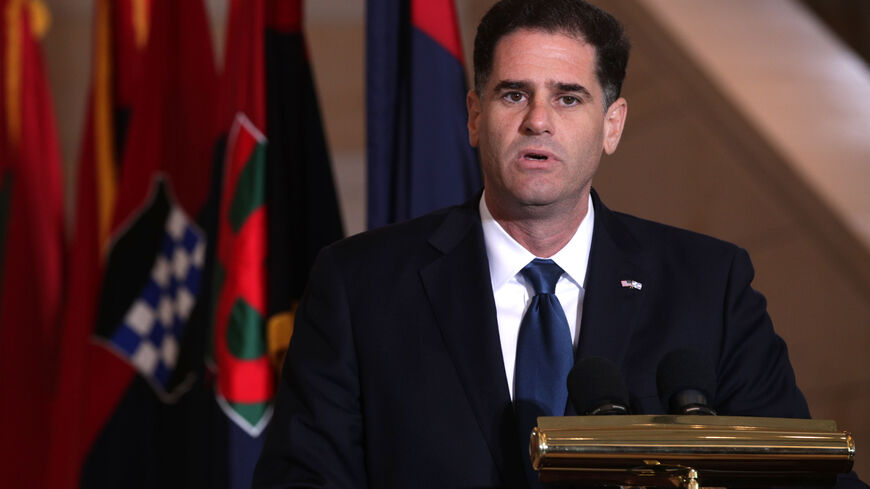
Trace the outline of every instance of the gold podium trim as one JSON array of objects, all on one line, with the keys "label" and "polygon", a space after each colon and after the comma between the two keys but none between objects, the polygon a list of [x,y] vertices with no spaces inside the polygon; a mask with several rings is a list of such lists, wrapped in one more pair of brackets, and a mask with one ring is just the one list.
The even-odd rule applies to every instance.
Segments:
[{"label": "gold podium trim", "polygon": [[681,487],[685,485],[690,470],[694,469],[703,485],[753,486],[830,484],[838,473],[850,472],[854,461],[855,443],[850,433],[837,430],[835,422],[828,420],[715,416],[689,416],[647,415],[643,416],[586,416],[538,418],[538,427],[531,433],[530,452],[532,462],[542,481],[584,481],[588,483]]}]

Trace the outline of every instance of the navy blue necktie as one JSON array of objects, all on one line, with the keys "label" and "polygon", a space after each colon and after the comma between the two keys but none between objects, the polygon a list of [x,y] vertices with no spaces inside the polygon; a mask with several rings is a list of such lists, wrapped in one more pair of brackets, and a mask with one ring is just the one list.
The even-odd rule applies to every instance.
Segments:
[{"label": "navy blue necktie", "polygon": [[531,470],[528,454],[529,435],[539,416],[562,416],[565,411],[568,395],[566,381],[574,361],[572,340],[566,316],[555,293],[556,283],[564,271],[551,260],[536,258],[520,272],[536,291],[520,324],[515,367],[515,403],[521,446],[525,457],[527,472],[534,480],[534,488],[538,479]]}]

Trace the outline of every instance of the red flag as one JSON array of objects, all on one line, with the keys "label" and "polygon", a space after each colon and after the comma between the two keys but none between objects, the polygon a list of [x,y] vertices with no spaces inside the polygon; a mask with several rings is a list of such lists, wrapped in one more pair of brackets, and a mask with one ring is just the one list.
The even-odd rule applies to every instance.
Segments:
[{"label": "red flag", "polygon": [[[267,214],[265,198],[266,171],[266,102],[264,37],[265,27],[265,0],[231,0],[222,88],[222,120],[227,136],[225,164],[217,231],[218,249],[214,288],[217,292],[213,320],[215,324],[211,360],[218,379],[215,395],[222,409],[229,418],[251,436],[259,435],[269,418],[274,376],[266,355],[264,343],[267,295],[266,290]],[[234,217],[229,209],[241,206],[257,210],[248,214]],[[240,357],[234,354],[241,349],[248,350],[254,344],[260,345],[255,355],[249,353]],[[236,340],[246,342],[248,346],[232,347],[228,331],[234,331]],[[248,334],[237,334],[244,329]]]},{"label": "red flag", "polygon": [[[61,367],[59,393],[52,421],[52,442],[49,454],[49,487],[75,487],[87,437],[93,437],[81,424],[86,397],[83,391],[87,373],[89,337],[92,331],[101,281],[103,250],[108,240],[117,187],[119,156],[124,150],[115,143],[125,138],[116,136],[129,119],[134,94],[141,83],[144,48],[147,34],[147,10],[134,9],[131,1],[96,0],[94,9],[92,73],[85,127],[79,155],[74,228],[67,283],[68,297],[63,313],[65,325],[60,360]],[[139,17],[138,23],[133,18],[134,10]]]},{"label": "red flag", "polygon": [[63,258],[65,245],[61,165],[59,156],[52,101],[43,64],[40,41],[48,26],[48,11],[40,1],[0,0],[0,150],[0,400],[0,453],[6,454],[0,460],[0,474],[4,474],[4,485],[12,487],[40,487],[50,402],[54,385],[52,377],[62,297]]},{"label": "red flag", "polygon": [[266,289],[267,211],[265,203],[266,177],[266,138],[243,113],[239,113],[229,134],[218,230],[218,272],[215,286],[219,291],[215,313],[214,358],[218,373],[217,396],[224,411],[233,421],[251,436],[258,436],[269,420],[275,387],[275,374],[268,358],[265,338],[266,308]]},{"label": "red flag", "polygon": [[[131,480],[144,475],[123,470],[141,455],[130,450],[151,450],[115,424],[133,385],[153,381],[142,373],[143,357],[125,357],[102,326],[114,327],[137,304],[117,301],[117,293],[140,292],[160,246],[160,230],[131,238],[131,233],[141,232],[140,220],[153,215],[154,205],[169,199],[171,207],[162,217],[183,215],[178,222],[186,222],[199,215],[209,191],[214,133],[213,108],[217,85],[206,15],[201,2],[165,0],[98,0],[95,16],[95,50],[90,112],[80,163],[76,233],[70,282],[71,297],[64,313],[66,326],[63,339],[59,402],[53,418],[53,442],[50,457],[51,487],[75,487],[85,478],[94,485],[123,486],[125,477]],[[149,411],[163,406],[156,393],[148,402],[133,403],[135,408]],[[174,365],[178,356],[169,354],[171,343],[162,343],[161,358]],[[182,328],[194,304],[179,306],[176,300],[172,305],[185,310],[178,322]],[[146,277],[128,273],[131,267],[145,270]],[[144,430],[153,429],[143,417],[137,425]]]},{"label": "red flag", "polygon": [[[269,421],[276,375],[291,333],[295,303],[301,296],[314,256],[323,246],[343,236],[324,136],[302,31],[302,2],[298,0],[232,0],[223,75],[222,126],[229,134],[219,225],[216,287],[220,287],[215,310],[213,344],[218,401],[227,417],[227,482],[230,487],[248,487],[262,444],[261,431]],[[233,209],[248,209],[244,216],[234,215]]]}]

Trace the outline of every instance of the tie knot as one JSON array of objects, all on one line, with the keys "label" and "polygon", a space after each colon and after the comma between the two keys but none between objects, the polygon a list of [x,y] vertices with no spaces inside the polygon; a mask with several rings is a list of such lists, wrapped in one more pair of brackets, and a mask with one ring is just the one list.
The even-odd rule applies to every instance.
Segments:
[{"label": "tie knot", "polygon": [[536,294],[554,294],[556,283],[560,277],[564,272],[555,262],[549,259],[544,259],[536,258],[525,267],[520,272],[526,280],[530,282]]}]

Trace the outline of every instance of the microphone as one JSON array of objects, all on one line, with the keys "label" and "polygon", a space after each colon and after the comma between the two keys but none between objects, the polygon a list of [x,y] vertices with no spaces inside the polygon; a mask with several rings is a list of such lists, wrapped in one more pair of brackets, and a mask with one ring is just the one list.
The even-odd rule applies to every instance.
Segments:
[{"label": "microphone", "polygon": [[568,376],[567,383],[570,399],[578,414],[585,415],[605,415],[628,414],[628,392],[618,367],[608,359],[600,357],[587,357],[578,361],[571,371]]},{"label": "microphone", "polygon": [[707,357],[699,351],[690,349],[682,349],[673,351],[664,356],[659,364],[656,377],[659,396],[667,412],[671,414],[686,415],[716,415],[710,404],[715,395],[716,383],[716,376],[713,366]]}]

